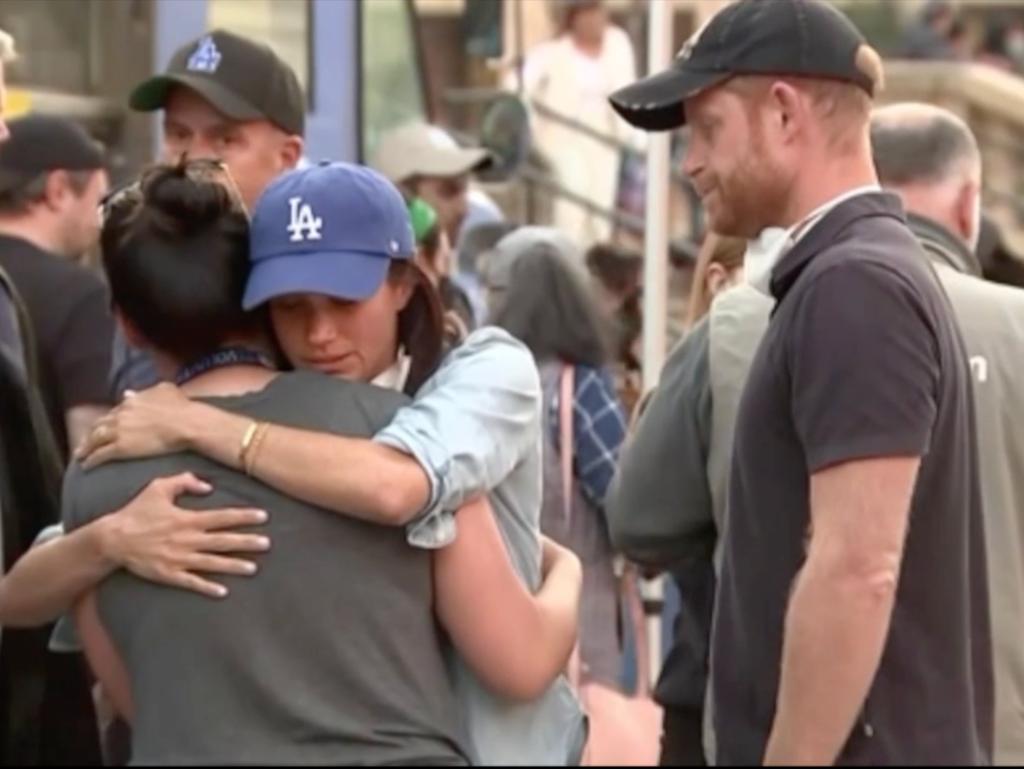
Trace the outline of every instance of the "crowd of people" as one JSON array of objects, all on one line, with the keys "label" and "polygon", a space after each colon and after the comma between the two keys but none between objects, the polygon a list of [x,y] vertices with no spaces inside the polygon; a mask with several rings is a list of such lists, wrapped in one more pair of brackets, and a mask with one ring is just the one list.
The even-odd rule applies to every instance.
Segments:
[{"label": "crowd of people", "polygon": [[[681,601],[656,691],[662,741],[641,747],[664,765],[1007,763],[1024,761],[1024,586],[1023,445],[1012,418],[1024,403],[1014,378],[1024,351],[1024,289],[988,280],[979,146],[968,125],[948,110],[915,102],[876,107],[884,64],[852,23],[824,0],[739,0],[723,8],[686,44],[669,70],[638,81],[598,57],[617,55],[599,3],[574,3],[562,40],[526,68],[531,87],[577,94],[569,73],[592,80],[580,111],[637,133],[687,128],[685,167],[710,225],[693,267],[681,337],[652,393],[639,392],[640,259],[587,219],[545,227],[512,223],[473,180],[492,157],[425,122],[394,127],[366,164],[304,161],[305,102],[295,73],[269,46],[220,29],[186,43],[128,98],[132,110],[162,113],[161,156],[135,178],[111,191],[102,149],[74,122],[40,114],[0,123],[0,754],[5,764],[164,764],[575,765],[598,762],[608,716],[594,686],[620,697],[613,719],[647,738],[625,696],[644,654],[631,574],[667,574]],[[13,40],[0,32],[0,63],[13,57]],[[98,272],[73,259],[97,249]]]},{"label": "crowd of people", "polygon": [[951,0],[928,0],[905,30],[896,53],[905,58],[946,61],[977,62],[1019,75],[1024,73],[1024,17],[1014,8],[991,10],[984,19],[968,19]]}]

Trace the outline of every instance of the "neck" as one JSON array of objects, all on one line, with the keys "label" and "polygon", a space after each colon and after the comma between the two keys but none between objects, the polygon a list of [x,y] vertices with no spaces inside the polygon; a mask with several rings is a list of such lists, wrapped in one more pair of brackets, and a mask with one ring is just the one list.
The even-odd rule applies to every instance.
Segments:
[{"label": "neck", "polygon": [[963,232],[954,212],[955,200],[955,191],[947,192],[940,188],[922,185],[890,189],[900,197],[907,212],[928,220],[939,225],[966,243],[970,238]]},{"label": "neck", "polygon": [[[222,396],[238,395],[261,390],[276,376],[277,372],[269,370],[262,365],[240,364],[220,366],[199,374],[181,386],[181,390],[191,397]],[[182,360],[160,353],[153,353],[157,368],[162,379],[172,381],[182,368],[194,364],[195,360]],[[235,347],[243,347],[259,352],[265,352],[266,345],[249,339],[229,339],[220,344],[220,349]]]},{"label": "neck", "polygon": [[869,150],[862,150],[853,155],[840,157],[826,161],[818,165],[814,173],[802,172],[799,177],[786,214],[780,226],[791,227],[802,221],[813,212],[833,199],[860,187],[879,184]]},{"label": "neck", "polygon": [[0,235],[18,238],[27,241],[41,250],[56,254],[61,254],[61,249],[56,236],[57,228],[51,224],[39,221],[36,217],[28,216],[13,218],[0,218]]}]

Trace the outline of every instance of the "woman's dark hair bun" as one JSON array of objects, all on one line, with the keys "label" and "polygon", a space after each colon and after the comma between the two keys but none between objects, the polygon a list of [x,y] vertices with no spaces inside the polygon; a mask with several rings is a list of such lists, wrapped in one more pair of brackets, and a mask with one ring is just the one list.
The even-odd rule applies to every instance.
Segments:
[{"label": "woman's dark hair bun", "polygon": [[141,191],[144,206],[152,212],[157,223],[170,234],[187,237],[197,234],[238,212],[240,203],[229,187],[216,175],[217,167],[184,160],[174,166],[163,166],[154,168],[143,178]]}]

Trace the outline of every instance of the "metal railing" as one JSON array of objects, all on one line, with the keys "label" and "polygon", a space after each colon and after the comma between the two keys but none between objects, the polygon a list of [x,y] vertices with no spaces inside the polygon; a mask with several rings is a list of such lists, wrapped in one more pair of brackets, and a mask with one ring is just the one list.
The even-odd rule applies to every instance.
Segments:
[{"label": "metal railing", "polygon": [[[516,171],[516,176],[526,184],[580,207],[591,214],[633,234],[642,235],[645,227],[642,217],[620,209],[606,207],[575,191],[549,173],[526,164]],[[620,152],[636,152],[636,148],[627,142],[597,130],[592,127],[537,100],[531,100],[528,105],[536,114],[566,127],[579,134]],[[444,98],[450,104],[456,106],[477,106],[485,104],[509,93],[504,90],[492,88],[452,88],[445,91]],[[695,212],[699,210],[699,199],[689,179],[677,168],[671,168],[670,179],[686,195],[690,210]],[[455,131],[456,138],[467,143],[477,143],[479,138]],[[689,225],[690,236],[699,229],[699,222],[695,215]]]}]

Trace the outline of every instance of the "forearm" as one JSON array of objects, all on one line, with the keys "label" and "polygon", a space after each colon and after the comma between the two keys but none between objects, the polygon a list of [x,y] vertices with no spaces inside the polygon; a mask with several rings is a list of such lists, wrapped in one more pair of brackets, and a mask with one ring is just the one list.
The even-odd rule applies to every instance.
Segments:
[{"label": "forearm", "polygon": [[537,625],[536,662],[538,666],[537,678],[544,680],[552,680],[560,671],[564,670],[578,638],[579,612],[582,588],[582,567],[579,560],[566,548],[558,548],[557,553],[549,568],[542,586],[535,596],[538,612]]},{"label": "forearm", "polygon": [[[428,478],[416,460],[402,452],[370,441],[273,425],[264,435],[251,459],[252,473],[256,478],[286,494],[309,503],[375,523],[402,525],[414,518],[427,504],[430,490]],[[252,423],[249,418],[197,404],[189,420],[187,447],[227,466],[241,470],[241,448],[246,432]]]},{"label": "forearm", "polygon": [[108,555],[109,521],[101,518],[71,533],[34,548],[19,559],[12,570],[0,582],[0,625],[14,627],[35,627],[51,622],[70,609],[75,600],[83,593],[93,588],[117,568],[115,561]]},{"label": "forearm", "polygon": [[465,506],[459,513],[459,536],[453,544],[436,552],[434,558],[435,597],[437,615],[463,660],[494,693],[515,700],[531,700],[541,695],[565,666],[575,641],[581,572],[578,560],[566,550],[549,559],[548,577],[538,596],[531,594],[513,568],[496,523],[485,500]]},{"label": "forearm", "polygon": [[809,562],[798,578],[788,611],[777,712],[765,759],[769,765],[806,764],[826,765],[834,762],[848,738],[864,703],[880,662],[894,604],[894,591],[887,582],[842,575]]}]

